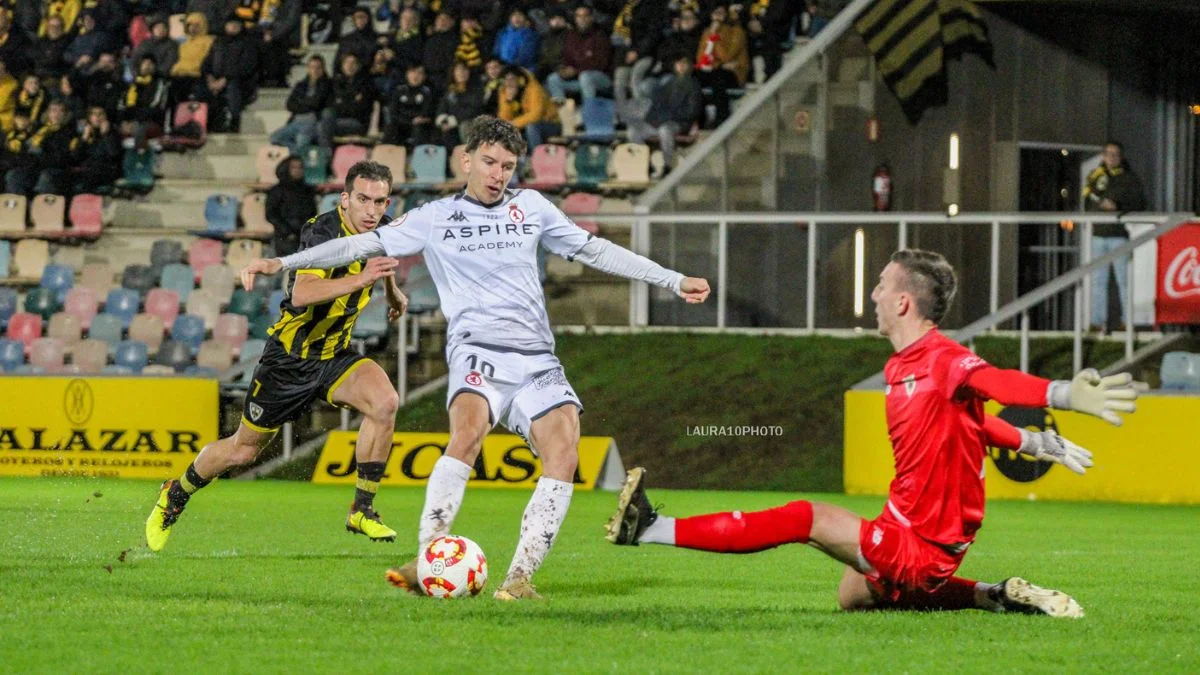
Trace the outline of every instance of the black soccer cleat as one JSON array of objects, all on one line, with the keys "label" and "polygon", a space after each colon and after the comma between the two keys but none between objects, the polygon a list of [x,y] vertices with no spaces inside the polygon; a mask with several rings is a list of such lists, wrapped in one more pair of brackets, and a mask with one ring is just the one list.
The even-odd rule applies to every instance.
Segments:
[{"label": "black soccer cleat", "polygon": [[635,467],[627,471],[627,476],[619,497],[618,509],[606,525],[607,534],[605,538],[613,544],[638,546],[641,535],[658,517],[658,513],[647,498],[642,485],[642,481],[645,471],[643,467]]},{"label": "black soccer cleat", "polygon": [[1019,577],[1011,577],[988,589],[988,596],[1006,612],[1036,615],[1044,615],[1059,618],[1082,618],[1084,614],[1082,607],[1070,596],[1060,591],[1042,588]]}]

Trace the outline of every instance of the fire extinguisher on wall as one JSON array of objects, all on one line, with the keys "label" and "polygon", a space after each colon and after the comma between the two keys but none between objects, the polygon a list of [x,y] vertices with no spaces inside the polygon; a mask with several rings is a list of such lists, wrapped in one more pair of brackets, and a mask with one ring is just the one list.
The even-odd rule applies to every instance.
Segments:
[{"label": "fire extinguisher on wall", "polygon": [[889,168],[887,164],[883,163],[876,170],[873,176],[872,185],[873,209],[877,212],[890,211],[891,207],[892,181]]}]

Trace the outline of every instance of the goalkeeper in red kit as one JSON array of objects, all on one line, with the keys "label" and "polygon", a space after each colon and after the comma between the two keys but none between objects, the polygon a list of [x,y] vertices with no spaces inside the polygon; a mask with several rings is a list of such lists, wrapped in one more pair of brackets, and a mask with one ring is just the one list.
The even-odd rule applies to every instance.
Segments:
[{"label": "goalkeeper in red kit", "polygon": [[1017,450],[1039,459],[1060,463],[1081,474],[1092,465],[1091,453],[1051,431],[1034,432],[1016,428],[983,412],[983,401],[990,399],[1009,406],[1050,407],[1095,415],[1115,425],[1122,424],[1118,412],[1133,413],[1139,385],[1127,374],[1103,377],[1089,368],[1070,381],[1051,381],[1019,372],[995,368],[936,329],[955,295],[957,277],[941,254],[907,249],[893,254],[872,294],[880,332],[891,340],[896,351],[885,366],[887,424],[896,470],[882,514],[869,521],[839,506],[803,500],[760,512],[729,512],[676,519],[657,513],[642,489],[642,468],[629,470],[617,512],[608,525],[608,540],[621,545],[652,543],[724,553],[751,553],[790,543],[808,544],[848,566],[837,591],[842,609],[985,609],[1077,618],[1084,614],[1077,601],[1062,592],[1038,587],[1016,576],[991,584],[954,576],[984,517],[984,459],[988,445]]}]

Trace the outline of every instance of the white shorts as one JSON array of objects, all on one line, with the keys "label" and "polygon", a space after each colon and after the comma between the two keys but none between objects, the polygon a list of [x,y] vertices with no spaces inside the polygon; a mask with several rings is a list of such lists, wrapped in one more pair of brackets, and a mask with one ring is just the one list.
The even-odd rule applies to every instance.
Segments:
[{"label": "white shorts", "polygon": [[448,353],[449,381],[447,403],[448,409],[456,396],[464,392],[472,392],[483,396],[488,401],[490,421],[493,426],[499,423],[523,438],[533,448],[530,429],[532,423],[552,410],[567,404],[575,405],[582,413],[583,406],[567,379],[562,365],[554,354],[547,352],[532,354],[510,351],[501,351],[469,344],[460,344],[452,347]]}]

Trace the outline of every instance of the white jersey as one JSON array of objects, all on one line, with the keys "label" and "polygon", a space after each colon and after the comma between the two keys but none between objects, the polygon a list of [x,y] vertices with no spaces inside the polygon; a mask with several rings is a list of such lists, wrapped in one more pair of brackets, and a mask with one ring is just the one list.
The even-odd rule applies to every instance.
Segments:
[{"label": "white jersey", "polygon": [[551,352],[555,349],[537,264],[538,245],[570,261],[593,236],[576,225],[550,201],[533,189],[506,190],[498,204],[488,207],[461,192],[426,204],[375,230],[388,256],[398,257],[422,253],[440,298],[441,308],[449,323],[447,333],[448,349],[465,342],[500,350],[528,352]]}]

